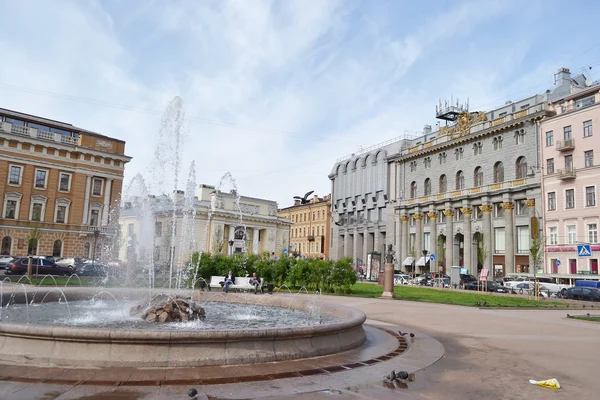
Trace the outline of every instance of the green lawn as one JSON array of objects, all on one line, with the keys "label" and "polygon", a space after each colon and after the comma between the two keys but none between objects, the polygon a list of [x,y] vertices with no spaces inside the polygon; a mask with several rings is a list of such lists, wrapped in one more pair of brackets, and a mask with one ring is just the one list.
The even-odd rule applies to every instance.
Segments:
[{"label": "green lawn", "polygon": [[589,321],[596,322],[600,322],[600,315],[593,315],[595,316],[589,315],[591,316],[583,315],[570,315],[569,318],[574,319]]},{"label": "green lawn", "polygon": [[[414,301],[469,306],[481,306],[494,307],[553,307],[557,305],[565,306],[563,303],[550,301],[537,301],[509,295],[500,295],[482,294],[466,291],[441,290],[429,288],[423,288],[408,286],[395,286],[394,291],[398,300]],[[381,296],[383,292],[383,287],[378,285],[365,283],[356,283],[352,288],[352,293],[348,296],[369,297],[376,298]]]}]

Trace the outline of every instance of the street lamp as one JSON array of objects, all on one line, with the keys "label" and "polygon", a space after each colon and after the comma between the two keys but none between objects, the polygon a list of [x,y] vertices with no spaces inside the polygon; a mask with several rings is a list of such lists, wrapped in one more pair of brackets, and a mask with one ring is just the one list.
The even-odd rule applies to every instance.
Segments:
[{"label": "street lamp", "polygon": [[227,243],[229,243],[230,249],[229,255],[232,256],[233,254],[233,248],[234,242],[235,241],[231,240]]},{"label": "street lamp", "polygon": [[96,229],[95,231],[94,229],[94,240],[93,257],[93,264],[95,264],[96,256],[96,250],[97,240],[100,235],[100,230]]}]

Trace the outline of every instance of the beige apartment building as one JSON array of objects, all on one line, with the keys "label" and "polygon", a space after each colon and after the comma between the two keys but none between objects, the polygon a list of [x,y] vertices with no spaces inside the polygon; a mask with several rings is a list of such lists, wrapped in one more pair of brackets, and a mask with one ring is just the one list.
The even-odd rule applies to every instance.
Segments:
[{"label": "beige apartment building", "polygon": [[[43,255],[82,257],[100,256],[115,232],[111,227],[119,216],[111,211],[118,208],[125,165],[132,159],[125,155],[125,142],[61,122],[0,108],[0,197],[2,201],[0,224],[1,254],[14,256]],[[95,242],[97,252],[93,249]]]},{"label": "beige apartment building", "polygon": [[[600,84],[596,84],[586,89],[565,97],[548,106],[556,113],[553,117],[545,118],[541,123],[541,150],[543,166],[542,188],[544,203],[544,214],[546,234],[545,272],[556,274],[598,274],[598,260],[600,256],[600,244],[598,236],[598,230],[600,226],[600,208],[598,204],[598,192],[600,185]],[[590,244],[591,255],[578,256],[577,245]]]},{"label": "beige apartment building", "polygon": [[279,210],[280,217],[290,220],[293,224],[290,228],[289,240],[290,246],[290,252],[311,257],[318,257],[329,258],[330,238],[331,204],[331,196],[329,195],[321,198],[316,195],[305,204],[301,204],[300,200],[296,200],[293,206],[285,208]]}]

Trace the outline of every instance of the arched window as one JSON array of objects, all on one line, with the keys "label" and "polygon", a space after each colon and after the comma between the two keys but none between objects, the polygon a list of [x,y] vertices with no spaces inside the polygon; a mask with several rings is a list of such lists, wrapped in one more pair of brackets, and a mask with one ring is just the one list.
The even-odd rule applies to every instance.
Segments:
[{"label": "arched window", "polygon": [[0,254],[3,255],[11,255],[12,240],[10,236],[5,236],[2,240],[1,245],[1,249]]},{"label": "arched window", "polygon": [[32,256],[37,255],[38,245],[38,240],[34,238],[30,238],[28,242],[28,252],[27,254]]},{"label": "arched window", "polygon": [[446,175],[441,175],[439,179],[439,193],[445,193],[447,190],[447,180]]},{"label": "arched window", "polygon": [[417,184],[414,180],[411,184],[410,191],[410,198],[413,199],[417,197]]},{"label": "arched window", "polygon": [[456,175],[456,190],[460,190],[464,189],[464,175],[462,171],[458,171]]},{"label": "arched window", "polygon": [[494,166],[494,183],[502,183],[504,180],[504,170],[503,163],[501,162],[497,162]]},{"label": "arched window", "polygon": [[53,249],[52,254],[54,257],[61,257],[62,255],[62,241],[60,240],[55,240],[53,245]]},{"label": "arched window", "polygon": [[479,166],[475,168],[474,173],[474,187],[479,187],[483,186],[483,169]]},{"label": "arched window", "polygon": [[87,241],[84,245],[84,252],[83,256],[86,258],[90,258],[90,243],[88,242]]},{"label": "arched window", "polygon": [[525,179],[527,175],[527,162],[525,157],[523,156],[522,156],[517,159],[516,164],[516,179]]},{"label": "arched window", "polygon": [[428,196],[431,195],[431,182],[430,178],[426,178],[424,184],[424,196]]}]

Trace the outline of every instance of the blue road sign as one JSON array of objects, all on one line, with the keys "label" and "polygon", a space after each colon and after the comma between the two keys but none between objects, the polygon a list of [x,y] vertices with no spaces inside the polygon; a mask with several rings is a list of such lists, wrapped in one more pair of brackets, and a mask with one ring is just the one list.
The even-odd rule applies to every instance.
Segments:
[{"label": "blue road sign", "polygon": [[283,250],[284,255],[288,255],[288,250],[286,249]]},{"label": "blue road sign", "polygon": [[578,245],[577,248],[578,256],[581,257],[591,257],[592,253],[591,251],[591,247],[589,244],[586,244],[582,245]]},{"label": "blue road sign", "polygon": [[431,261],[435,261],[436,257],[434,253],[431,253],[429,258],[430,258]]},{"label": "blue road sign", "polygon": [[561,266],[561,262],[558,258],[556,261],[556,266],[559,267]]}]

